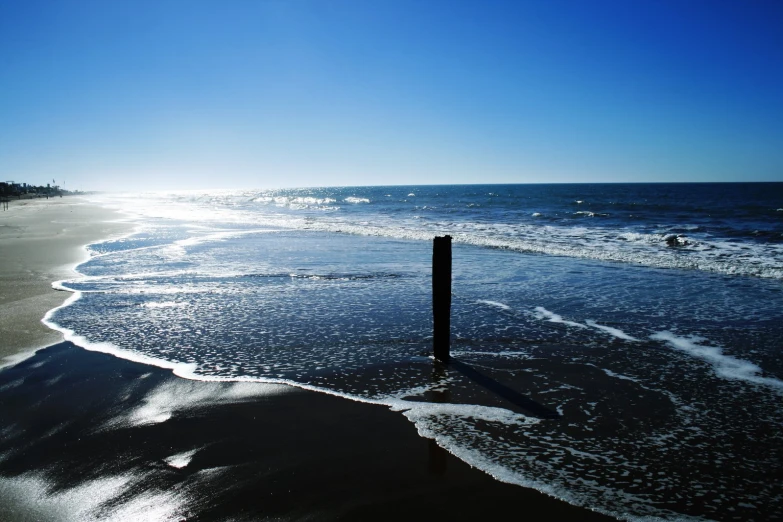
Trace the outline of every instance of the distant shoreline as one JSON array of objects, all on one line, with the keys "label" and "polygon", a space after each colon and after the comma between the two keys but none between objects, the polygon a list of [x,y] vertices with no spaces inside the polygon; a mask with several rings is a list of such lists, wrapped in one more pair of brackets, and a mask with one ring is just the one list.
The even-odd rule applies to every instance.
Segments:
[{"label": "distant shoreline", "polygon": [[725,185],[783,185],[783,181],[760,181],[629,181],[607,182],[499,182],[477,183],[433,183],[405,184],[351,185],[313,185],[264,187],[244,186],[227,188],[207,187],[162,189],[156,190],[98,190],[82,191],[75,195],[102,194],[168,193],[193,193],[235,191],[274,191],[358,188],[395,188],[406,187],[414,189],[418,187],[491,187],[514,186],[590,186],[601,185],[614,186],[623,185],[638,186],[649,185],[654,186],[667,185],[690,186]]}]

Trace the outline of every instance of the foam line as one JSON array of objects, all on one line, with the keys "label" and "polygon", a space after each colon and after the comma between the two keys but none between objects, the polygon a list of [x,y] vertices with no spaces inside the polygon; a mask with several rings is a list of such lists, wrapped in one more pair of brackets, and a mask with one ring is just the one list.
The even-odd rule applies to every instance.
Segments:
[{"label": "foam line", "polygon": [[[70,305],[81,297],[81,292],[75,292],[64,304],[48,312],[43,321],[49,327],[62,333],[65,339],[85,349],[109,354],[124,359],[143,364],[171,370],[175,376],[191,381],[234,383],[233,387],[226,392],[226,399],[236,399],[241,397],[267,393],[268,391],[247,389],[237,385],[248,383],[259,383],[284,385],[339,397],[358,402],[387,406],[395,411],[419,410],[429,403],[423,403],[394,398],[370,399],[319,387],[300,383],[291,380],[260,377],[232,377],[206,376],[197,374],[198,366],[194,363],[179,363],[156,358],[123,349],[111,343],[105,342],[95,343],[69,329],[62,327],[51,320],[51,316],[60,308]],[[175,410],[189,407],[210,399],[199,395],[195,397],[191,392],[185,393],[181,389],[173,391],[164,387],[147,397],[142,407],[130,413],[130,418],[124,419],[132,424],[143,424],[165,422]],[[447,410],[454,415],[501,422],[513,419],[515,424],[528,424],[537,422],[537,419],[499,408],[474,405],[449,404],[438,406],[441,413]]]},{"label": "foam line", "polygon": [[641,382],[637,379],[621,374],[619,374],[610,370],[593,365],[591,365],[603,371],[608,376],[622,380],[626,380],[638,383]]},{"label": "foam line", "polygon": [[66,341],[69,341],[88,350],[105,353],[116,356],[120,358],[152,366],[173,370],[175,374],[192,372],[196,368],[195,364],[178,363],[157,359],[127,350],[124,350],[110,343],[95,343],[90,341],[85,337],[77,334],[72,330],[63,327],[52,321],[52,316],[60,309],[69,306],[81,298],[83,293],[76,291],[61,305],[47,312],[42,321],[47,326],[52,329],[61,333]]},{"label": "foam line", "polygon": [[598,324],[594,321],[590,320],[586,320],[585,323],[589,326],[602,331],[606,332],[615,337],[620,339],[632,341],[637,341],[639,340],[627,334],[621,330],[611,327],[603,325]]},{"label": "foam line", "polygon": [[[665,520],[680,522],[694,522],[701,519],[667,511],[665,518],[652,516],[636,517],[626,513],[620,514],[587,505],[579,495],[563,487],[552,483],[539,481],[536,477],[514,471],[503,465],[487,458],[479,451],[467,447],[459,442],[452,432],[441,430],[435,421],[440,417],[447,417],[454,414],[459,415],[459,411],[451,411],[452,404],[415,403],[419,405],[404,412],[405,417],[414,423],[420,436],[435,440],[439,446],[469,465],[484,471],[499,481],[535,490],[562,501],[613,517],[634,522],[655,522]],[[509,412],[495,408],[487,408],[481,413],[486,414],[489,409],[499,410],[497,415],[490,415],[483,420],[491,422],[515,423],[520,424],[518,420],[508,416]],[[644,499],[624,491],[613,491],[614,494],[621,497],[629,503],[645,503]],[[520,426],[528,424],[526,419]],[[568,447],[563,451],[571,451]],[[477,414],[475,418],[482,419]]]},{"label": "foam line", "polygon": [[484,304],[504,310],[511,310],[511,307],[505,304],[496,301],[486,300],[478,300],[477,303]]},{"label": "foam line", "polygon": [[278,230],[267,228],[260,228],[262,229],[240,230],[231,230],[215,232],[202,236],[196,236],[174,241],[172,244],[156,245],[160,247],[169,247],[173,245],[182,247],[193,246],[209,242],[219,241],[232,238],[255,234],[274,233],[279,232]]},{"label": "foam line", "polygon": [[700,343],[707,340],[697,336],[682,337],[668,331],[663,331],[650,335],[651,339],[665,342],[674,348],[691,356],[705,361],[711,365],[718,376],[725,379],[734,380],[740,380],[756,384],[772,387],[783,392],[783,381],[775,378],[763,377],[757,374],[763,372],[761,368],[752,362],[725,355],[721,347],[709,346]]},{"label": "foam line", "polygon": [[583,324],[571,321],[565,320],[561,316],[550,311],[540,306],[535,308],[535,316],[537,319],[546,320],[550,322],[556,323],[560,323],[580,328],[587,328],[587,326]]}]

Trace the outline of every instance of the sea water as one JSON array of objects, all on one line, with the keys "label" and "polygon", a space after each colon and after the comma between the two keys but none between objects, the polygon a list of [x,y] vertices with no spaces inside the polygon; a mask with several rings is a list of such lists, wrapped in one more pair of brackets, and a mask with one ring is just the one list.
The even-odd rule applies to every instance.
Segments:
[{"label": "sea water", "polygon": [[[356,400],[389,405],[416,424],[419,433],[500,480],[534,488],[567,501],[622,518],[765,520],[783,517],[783,183],[762,184],[640,184],[365,187],[92,195],[95,202],[125,211],[138,226],[133,235],[89,246],[92,257],[78,268],[83,277],[57,283],[75,296],[46,317],[49,324],[81,346],[168,368],[191,379],[287,383]],[[432,237],[447,234],[453,236],[452,356],[485,378],[560,414],[558,419],[544,419],[459,370],[432,361],[431,269]]]}]

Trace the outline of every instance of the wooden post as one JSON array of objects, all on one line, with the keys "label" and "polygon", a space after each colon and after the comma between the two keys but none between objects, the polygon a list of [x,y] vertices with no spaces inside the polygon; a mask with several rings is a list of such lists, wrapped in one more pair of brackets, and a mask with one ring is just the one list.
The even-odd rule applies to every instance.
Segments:
[{"label": "wooden post", "polygon": [[452,266],[451,237],[447,235],[443,237],[435,237],[433,245],[432,279],[433,301],[433,342],[434,358],[448,363],[450,356],[450,319]]}]

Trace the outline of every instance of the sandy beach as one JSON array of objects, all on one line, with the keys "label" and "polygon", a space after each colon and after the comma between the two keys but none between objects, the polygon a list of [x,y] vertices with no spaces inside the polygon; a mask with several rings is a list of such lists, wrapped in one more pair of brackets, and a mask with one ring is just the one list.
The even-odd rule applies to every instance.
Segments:
[{"label": "sandy beach", "polygon": [[86,202],[82,197],[67,196],[62,198],[12,200],[7,211],[0,212],[0,333],[0,365],[14,360],[15,356],[59,342],[63,337],[40,322],[47,311],[61,304],[71,294],[52,289],[52,282],[73,276],[73,268],[88,257],[84,246],[92,242],[131,231],[133,226],[123,221],[120,214]]},{"label": "sandy beach", "polygon": [[453,520],[500,519],[523,514],[538,520],[611,520],[601,515],[570,505],[530,489],[505,484],[468,465],[417,434],[414,425],[386,407],[360,403],[283,385],[203,382],[181,379],[164,370],[85,350],[66,341],[39,322],[46,311],[61,304],[68,295],[51,289],[52,281],[71,276],[74,265],[85,258],[84,244],[130,230],[117,214],[72,198],[22,201],[0,216],[0,259],[2,355],[12,357],[46,345],[52,346],[0,371],[0,515],[3,521],[53,520],[389,520],[412,519]]}]

